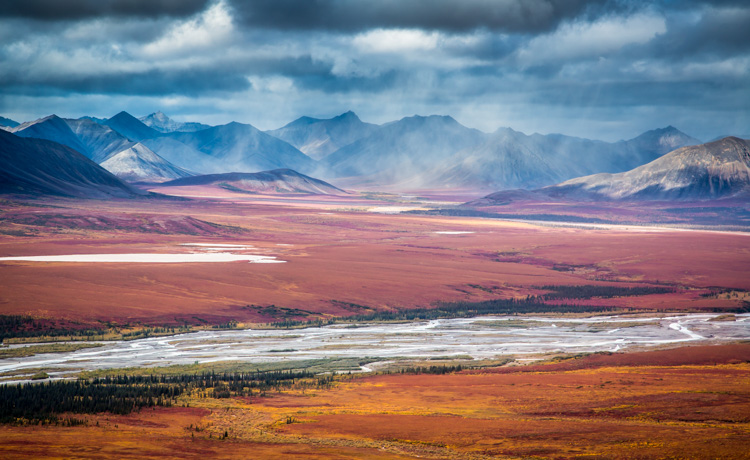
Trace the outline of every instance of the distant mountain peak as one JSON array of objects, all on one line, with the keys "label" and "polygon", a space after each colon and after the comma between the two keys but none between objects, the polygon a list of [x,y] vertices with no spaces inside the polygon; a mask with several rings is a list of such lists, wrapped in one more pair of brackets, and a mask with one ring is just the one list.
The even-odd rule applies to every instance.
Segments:
[{"label": "distant mountain peak", "polygon": [[333,118],[335,120],[352,120],[361,121],[359,117],[352,111],[350,110]]},{"label": "distant mountain peak", "polygon": [[174,121],[164,113],[160,111],[157,111],[139,119],[146,124],[150,126],[147,120],[157,122],[161,124],[167,124],[174,123]]},{"label": "distant mountain peak", "polygon": [[137,120],[135,117],[126,111],[120,111],[120,112],[110,118],[110,120],[115,119],[132,119]]},{"label": "distant mountain peak", "polygon": [[103,123],[133,141],[139,141],[158,136],[159,132],[146,125],[140,120],[125,111],[122,111],[107,120]]},{"label": "distant mountain peak", "polygon": [[172,119],[161,111],[158,111],[138,119],[149,127],[162,133],[181,132],[193,132],[209,128],[210,126],[199,123],[191,122],[180,122]]},{"label": "distant mountain peak", "polygon": [[17,133],[26,129],[32,126],[48,122],[56,123],[57,122],[65,122],[55,114],[53,114],[45,117],[30,121],[25,122],[20,124],[13,128],[11,132],[15,132]]},{"label": "distant mountain peak", "polygon": [[405,117],[395,123],[404,123],[413,125],[417,124],[434,123],[439,123],[454,124],[459,125],[461,124],[452,117],[448,115],[427,115],[429,116],[418,115],[414,115],[409,117]]}]

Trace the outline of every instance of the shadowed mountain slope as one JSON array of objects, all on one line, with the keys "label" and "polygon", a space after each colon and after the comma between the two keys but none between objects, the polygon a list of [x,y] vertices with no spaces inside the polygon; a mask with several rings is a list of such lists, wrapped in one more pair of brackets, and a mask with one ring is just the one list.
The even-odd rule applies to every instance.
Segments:
[{"label": "shadowed mountain slope", "polygon": [[101,123],[110,127],[127,138],[132,141],[139,141],[159,136],[161,133],[147,126],[142,122],[125,111],[123,111]]},{"label": "shadowed mountain slope", "polygon": [[0,130],[0,163],[4,166],[0,171],[0,191],[4,193],[44,194],[89,198],[129,197],[142,193],[136,190],[81,154],[64,145],[43,139],[23,138],[7,132]]}]

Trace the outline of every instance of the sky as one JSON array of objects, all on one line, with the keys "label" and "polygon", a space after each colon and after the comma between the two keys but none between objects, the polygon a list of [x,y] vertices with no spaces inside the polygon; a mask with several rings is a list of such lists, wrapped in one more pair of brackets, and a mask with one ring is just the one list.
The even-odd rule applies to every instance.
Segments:
[{"label": "sky", "polygon": [[160,110],[177,120],[219,124],[238,121],[264,129],[275,129],[301,116],[329,118],[352,109],[366,122],[383,123],[414,115],[450,115],[466,126],[490,132],[504,126],[528,133],[558,133],[611,141],[632,138],[647,130],[671,125],[703,141],[722,135],[750,135],[750,3],[746,0],[663,0],[659,1],[591,0],[6,0],[0,10],[0,115],[22,122],[54,114],[72,119],[82,116],[110,117],[123,109],[138,117]]}]

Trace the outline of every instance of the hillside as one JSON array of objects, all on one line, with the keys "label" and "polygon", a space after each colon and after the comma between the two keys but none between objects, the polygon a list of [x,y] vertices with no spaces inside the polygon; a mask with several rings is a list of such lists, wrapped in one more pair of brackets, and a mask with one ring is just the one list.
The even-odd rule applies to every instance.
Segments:
[{"label": "hillside", "polygon": [[346,194],[346,192],[324,181],[310,177],[289,169],[278,169],[254,173],[231,173],[204,175],[175,180],[161,184],[169,187],[210,185],[220,187],[230,191],[255,193],[256,192],[320,194],[333,195]]},{"label": "hillside", "polygon": [[574,179],[540,190],[549,195],[570,197],[585,196],[609,199],[651,200],[672,199],[709,199],[733,195],[747,190],[750,186],[750,142],[734,137],[728,137],[720,140],[700,145],[684,147],[673,151],[654,161],[626,172],[617,174],[597,174]]},{"label": "hillside", "polygon": [[0,163],[4,164],[0,172],[0,193],[45,194],[86,198],[130,197],[140,193],[81,154],[64,145],[43,139],[28,139],[0,130]]}]

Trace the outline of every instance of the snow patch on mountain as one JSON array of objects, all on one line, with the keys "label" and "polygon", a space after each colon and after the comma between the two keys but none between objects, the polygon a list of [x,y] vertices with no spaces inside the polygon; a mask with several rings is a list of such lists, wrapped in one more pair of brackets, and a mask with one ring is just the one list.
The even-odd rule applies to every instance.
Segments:
[{"label": "snow patch on mountain", "polygon": [[163,182],[175,179],[193,176],[193,174],[184,169],[177,167],[158,155],[141,143],[138,143],[113,155],[100,165],[121,179],[133,182]]}]

